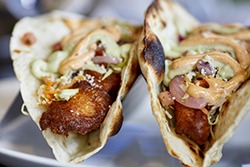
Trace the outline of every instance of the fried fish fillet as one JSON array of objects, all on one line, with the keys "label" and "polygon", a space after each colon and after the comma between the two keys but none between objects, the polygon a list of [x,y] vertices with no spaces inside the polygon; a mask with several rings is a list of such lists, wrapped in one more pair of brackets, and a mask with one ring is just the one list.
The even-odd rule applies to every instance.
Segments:
[{"label": "fried fish fillet", "polygon": [[48,127],[54,133],[58,134],[62,134],[68,136],[68,132],[72,132],[84,135],[90,131],[98,129],[103,121],[113,102],[112,97],[116,95],[120,85],[120,74],[112,74],[106,79],[102,80],[102,75],[96,72],[87,70],[84,75],[91,80],[84,80],[76,83],[71,87],[75,88],[79,88],[79,92],[73,97],[68,101],[53,101],[49,106],[46,112],[43,113],[40,121],[40,125],[42,130],[46,130]]}]

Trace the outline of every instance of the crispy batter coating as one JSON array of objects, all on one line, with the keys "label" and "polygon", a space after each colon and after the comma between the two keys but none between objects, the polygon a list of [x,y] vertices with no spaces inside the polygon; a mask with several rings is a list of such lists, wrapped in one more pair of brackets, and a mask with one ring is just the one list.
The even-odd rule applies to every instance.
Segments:
[{"label": "crispy batter coating", "polygon": [[193,141],[199,145],[201,145],[205,143],[205,142],[208,138],[210,134],[210,126],[208,122],[207,117],[202,111],[198,109],[194,109],[186,107],[175,101],[174,107],[176,116],[176,128],[175,130],[177,134],[184,135],[189,138]]},{"label": "crispy batter coating", "polygon": [[42,130],[49,128],[53,133],[60,134],[67,136],[69,132],[72,132],[84,135],[85,134],[91,131],[98,129],[102,123],[114,100],[113,101],[112,95],[115,94],[116,95],[118,90],[120,86],[120,75],[112,75],[104,80],[101,81],[102,75],[96,72],[88,71],[84,75],[89,75],[89,79],[78,82],[73,85],[72,88],[79,88],[79,92],[68,101],[53,101],[49,106],[46,112],[43,113],[40,122],[40,126]]},{"label": "crispy batter coating", "polygon": [[53,133],[62,134],[67,136],[69,131],[76,133],[83,134],[83,135],[89,132],[98,128],[104,119],[112,103],[111,97],[104,91],[98,88],[94,88],[90,86],[90,85],[86,80],[81,83],[80,91],[73,97],[68,101],[55,101],[51,103],[47,111],[43,113],[40,122],[41,129],[44,130],[50,128]]},{"label": "crispy batter coating", "polygon": [[94,77],[94,85],[98,85],[101,89],[105,91],[109,94],[110,94],[113,100],[115,99],[118,91],[120,87],[121,81],[121,79],[120,74],[116,73],[112,73],[110,76],[103,80],[102,79],[103,75],[100,74],[100,73],[93,71],[86,70],[85,73],[85,75],[89,75]]}]

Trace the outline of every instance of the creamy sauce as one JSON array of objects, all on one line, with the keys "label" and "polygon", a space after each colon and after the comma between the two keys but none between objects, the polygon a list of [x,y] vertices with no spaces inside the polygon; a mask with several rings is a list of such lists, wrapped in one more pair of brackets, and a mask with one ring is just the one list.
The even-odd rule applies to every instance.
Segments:
[{"label": "creamy sauce", "polygon": [[76,70],[82,67],[85,62],[89,60],[95,56],[95,51],[93,50],[89,50],[91,51],[87,51],[86,53],[79,56],[73,56],[63,61],[60,65],[59,72],[60,74],[64,74],[70,69]]},{"label": "creamy sauce", "polygon": [[118,57],[120,53],[118,44],[115,42],[120,39],[120,34],[118,34],[114,32],[112,33],[106,30],[102,29],[98,29],[93,31],[88,34],[76,44],[76,45],[68,58],[63,61],[60,66],[59,71],[60,74],[64,74],[70,69],[77,69],[83,66],[85,62],[89,60],[95,56],[95,52],[94,47],[88,47],[94,45],[91,45],[98,41],[102,41],[103,45],[107,45],[106,49],[106,53],[110,54],[113,56]]},{"label": "creamy sauce", "polygon": [[232,38],[240,40],[249,42],[250,40],[250,32],[248,28],[246,28],[239,24],[230,24],[226,25],[212,24],[206,24],[199,26],[193,30],[192,34],[199,35],[208,34],[206,33],[212,34],[215,36],[222,35],[226,37]]},{"label": "creamy sauce", "polygon": [[247,70],[250,66],[250,55],[248,51],[249,44],[243,41],[250,41],[250,30],[242,26],[234,24],[230,25],[206,24],[197,27],[191,31],[187,38],[181,41],[178,46],[172,47],[168,53],[173,60],[173,61],[165,59],[165,65],[164,84],[167,86],[174,77],[178,75],[188,75],[195,69],[198,61],[205,58],[206,55],[210,56],[214,60],[213,64],[216,68],[216,76],[207,76],[200,74],[204,80],[208,83],[209,87],[207,88],[201,87],[191,82],[192,81],[187,82],[187,94],[193,97],[198,98],[202,97],[209,100],[209,104],[213,105],[222,98],[225,98],[238,88],[240,84],[247,79]]},{"label": "creamy sauce", "polygon": [[234,77],[232,78],[228,81],[224,81],[220,79],[207,76],[203,76],[203,79],[206,80],[209,85],[209,88],[204,88],[194,84],[195,83],[188,82],[187,85],[187,93],[191,96],[197,98],[204,97],[202,98],[208,99],[210,104],[214,104],[221,96],[223,94],[230,94],[247,78],[247,74],[238,62],[232,58],[229,54],[220,52],[219,51],[215,51],[213,52],[201,55],[189,56],[174,60],[172,64],[172,68],[175,70],[176,69],[182,68],[190,66],[194,66],[197,62],[198,60],[203,59],[207,56],[209,56],[213,58],[213,59],[223,63],[229,65],[234,72]]},{"label": "creamy sauce", "polygon": [[[69,89],[73,84],[84,79],[83,72],[85,70],[95,71],[103,75],[103,80],[112,74],[113,72],[120,73],[127,64],[132,44],[134,43],[138,36],[140,28],[126,23],[118,22],[112,19],[94,19],[86,20],[88,19],[80,20],[81,19],[71,20],[65,19],[64,22],[72,32],[64,37],[59,43],[61,47],[58,51],[52,49],[52,53],[44,60],[41,59],[35,60],[31,64],[31,71],[34,76],[42,82],[41,86],[37,90],[39,105],[47,105],[56,100],[68,100],[79,91],[76,89]],[[98,56],[102,58],[101,63],[95,63],[93,57]],[[124,43],[120,46],[118,42]],[[114,63],[115,59],[119,63]],[[77,72],[74,70],[80,70]]]},{"label": "creamy sauce", "polygon": [[224,34],[222,35],[229,34],[230,34],[238,32],[243,28],[241,26],[237,24],[232,24],[224,25],[209,23],[211,24],[204,24],[200,26],[199,26],[193,30],[193,34],[199,34],[205,31],[211,31],[218,34]]},{"label": "creamy sauce", "polygon": [[234,40],[229,38],[224,38],[220,37],[216,38],[209,38],[195,37],[191,37],[193,38],[189,38],[180,43],[180,46],[200,45],[201,44],[211,45],[218,44],[222,44],[230,47],[233,48],[234,51],[236,56],[237,61],[241,64],[244,69],[246,69],[249,67],[250,63],[249,55],[245,47],[241,45],[240,45],[239,41]]}]

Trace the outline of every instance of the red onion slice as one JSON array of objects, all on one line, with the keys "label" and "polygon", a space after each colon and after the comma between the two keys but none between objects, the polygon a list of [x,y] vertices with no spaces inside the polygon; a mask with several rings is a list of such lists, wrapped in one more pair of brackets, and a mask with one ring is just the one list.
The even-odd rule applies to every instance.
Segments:
[{"label": "red onion slice", "polygon": [[121,59],[115,57],[101,56],[96,56],[93,58],[92,59],[95,64],[100,64],[104,63],[111,64],[119,64],[121,61]]},{"label": "red onion slice", "polygon": [[171,94],[175,99],[176,101],[185,106],[190,108],[199,109],[203,108],[207,105],[208,101],[207,99],[203,98],[196,98],[189,96],[187,98],[183,98],[186,92],[185,88],[185,84],[184,77],[182,74],[181,76],[177,76],[173,78],[169,85],[169,89]]},{"label": "red onion slice", "polygon": [[198,71],[202,74],[207,76],[212,75],[212,76],[215,75],[216,70],[208,63],[210,62],[206,62],[202,60],[199,60],[197,63],[196,68],[197,66]]}]

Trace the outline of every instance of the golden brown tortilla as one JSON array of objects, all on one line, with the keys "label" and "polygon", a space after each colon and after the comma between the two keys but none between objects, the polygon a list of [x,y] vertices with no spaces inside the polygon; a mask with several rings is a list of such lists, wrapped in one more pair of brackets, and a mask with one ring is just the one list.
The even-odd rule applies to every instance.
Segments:
[{"label": "golden brown tortilla", "polygon": [[[172,43],[178,43],[179,34],[182,35],[200,24],[196,20],[177,3],[167,0],[155,0],[147,10],[145,16],[143,32],[139,42],[138,53],[139,58],[138,58],[141,70],[147,82],[150,94],[152,111],[158,123],[167,149],[170,155],[180,160],[181,163],[185,166],[189,166],[193,167],[198,166],[210,166],[220,160],[222,156],[222,150],[223,146],[231,137],[247,113],[250,109],[250,81],[248,80],[232,95],[224,105],[219,116],[219,121],[213,128],[214,137],[208,140],[202,148],[193,142],[182,137],[176,134],[174,128],[174,115],[172,119],[170,119],[166,116],[165,111],[159,99],[158,96],[162,89],[163,80],[165,69],[165,54],[170,48]],[[166,111],[171,115],[172,111]]]},{"label": "golden brown tortilla", "polygon": [[[20,82],[20,89],[24,103],[28,110],[29,114],[40,129],[39,121],[42,114],[47,108],[38,105],[37,96],[36,92],[41,83],[40,81],[31,74],[30,65],[34,59],[46,59],[46,58],[52,50],[51,46],[62,39],[66,35],[70,33],[69,27],[65,24],[64,19],[74,20],[83,19],[82,16],[74,14],[58,11],[53,12],[36,17],[27,17],[20,20],[14,28],[11,39],[10,46],[10,50],[14,68],[17,77]],[[85,135],[70,133],[68,137],[52,133],[49,129],[42,131],[43,135],[49,145],[52,149],[56,159],[62,162],[72,162],[77,163],[82,161],[96,153],[103,148],[109,137],[117,133],[121,127],[123,119],[122,112],[122,105],[121,101],[128,92],[133,83],[137,77],[139,72],[139,67],[136,54],[136,49],[137,45],[135,44],[130,51],[130,54],[127,66],[124,67],[121,74],[122,83],[115,101],[112,105],[100,128]],[[20,39],[26,32],[30,32],[34,34],[36,38],[36,42],[30,46],[24,45]],[[135,34],[130,34],[129,39]]]}]

